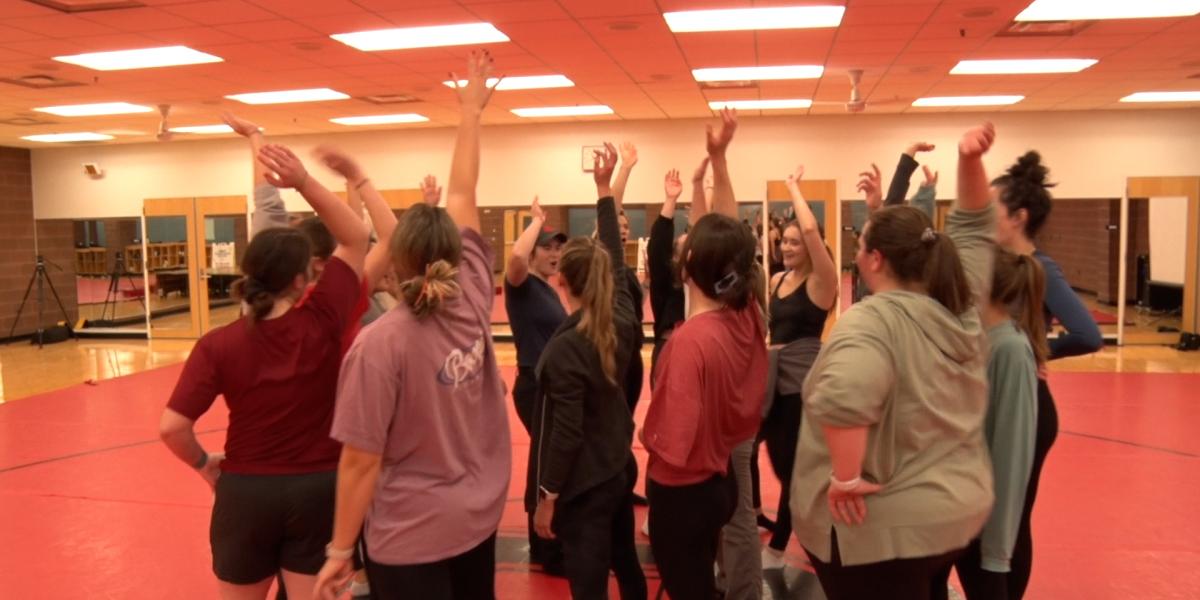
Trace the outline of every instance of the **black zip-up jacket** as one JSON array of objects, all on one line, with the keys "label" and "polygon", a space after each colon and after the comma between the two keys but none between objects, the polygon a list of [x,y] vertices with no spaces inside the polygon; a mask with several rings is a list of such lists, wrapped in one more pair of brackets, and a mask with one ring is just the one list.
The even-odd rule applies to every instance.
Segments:
[{"label": "black zip-up jacket", "polygon": [[623,381],[637,348],[640,327],[629,288],[622,284],[626,272],[614,200],[607,196],[597,202],[599,238],[608,250],[612,259],[614,283],[614,322],[617,340],[615,384],[608,380],[602,369],[598,349],[576,329],[581,317],[581,311],[572,312],[549,341],[537,367],[538,390],[534,405],[529,475],[525,498],[526,508],[531,511],[536,508],[539,488],[559,495],[559,502],[565,502],[610,479],[629,466],[632,456],[633,419],[624,396]]}]

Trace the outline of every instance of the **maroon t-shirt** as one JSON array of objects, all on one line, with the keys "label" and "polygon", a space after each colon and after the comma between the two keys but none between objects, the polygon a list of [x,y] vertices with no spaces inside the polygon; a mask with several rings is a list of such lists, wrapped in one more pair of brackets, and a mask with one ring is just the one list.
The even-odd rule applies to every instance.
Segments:
[{"label": "maroon t-shirt", "polygon": [[195,421],[207,411],[218,395],[223,395],[230,412],[222,471],[245,474],[293,474],[335,470],[341,445],[329,437],[342,355],[342,341],[360,298],[361,283],[352,269],[338,258],[332,258],[305,301],[277,319],[252,322],[244,317],[204,335],[191,352],[167,407]]}]

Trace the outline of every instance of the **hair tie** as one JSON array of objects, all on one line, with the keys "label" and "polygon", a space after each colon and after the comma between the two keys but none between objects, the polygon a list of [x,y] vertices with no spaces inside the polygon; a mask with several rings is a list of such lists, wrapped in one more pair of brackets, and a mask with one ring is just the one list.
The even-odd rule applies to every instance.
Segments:
[{"label": "hair tie", "polygon": [[937,241],[939,234],[930,227],[926,227],[922,233],[920,238],[923,243],[927,244],[931,244]]},{"label": "hair tie", "polygon": [[714,291],[719,295],[723,295],[739,281],[739,276],[736,271],[732,271],[719,280],[714,285]]}]

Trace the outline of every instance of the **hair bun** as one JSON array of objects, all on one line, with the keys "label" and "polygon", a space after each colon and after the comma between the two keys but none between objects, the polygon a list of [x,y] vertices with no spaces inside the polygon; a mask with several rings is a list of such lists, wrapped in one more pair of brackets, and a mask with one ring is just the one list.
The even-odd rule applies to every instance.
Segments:
[{"label": "hair bun", "polygon": [[1042,163],[1040,154],[1036,151],[1030,150],[1020,157],[1014,165],[1009,168],[1007,172],[1013,179],[1030,183],[1042,187],[1053,187],[1053,184],[1046,184],[1049,171]]}]

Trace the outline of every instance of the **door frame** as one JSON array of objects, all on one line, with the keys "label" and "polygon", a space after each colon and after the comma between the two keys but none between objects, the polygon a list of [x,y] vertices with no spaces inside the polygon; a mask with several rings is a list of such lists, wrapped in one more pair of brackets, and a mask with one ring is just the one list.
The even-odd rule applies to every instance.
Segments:
[{"label": "door frame", "polygon": [[[195,250],[197,271],[195,278],[197,290],[193,296],[198,304],[199,320],[199,330],[202,335],[213,329],[211,319],[208,288],[208,282],[211,277],[208,272],[207,259],[206,217],[238,217],[246,219],[248,202],[246,196],[210,196],[194,198],[195,216],[191,239],[196,241],[189,246],[189,252]],[[250,222],[246,220],[247,245],[249,241]],[[200,255],[206,257],[202,263],[199,259]]]},{"label": "door frame", "polygon": [[[195,248],[195,198],[152,198],[143,200],[143,228],[142,235],[145,278],[144,287],[147,291],[147,334],[149,339],[159,338],[168,339],[194,339],[200,336],[200,317],[196,299],[198,288],[198,274]],[[148,244],[149,240],[148,219],[154,217],[182,217],[186,219],[185,230],[187,234],[187,251],[186,266],[187,272],[190,324],[189,328],[158,328],[157,333],[152,325],[152,315],[153,311],[150,307],[149,264]]]}]

